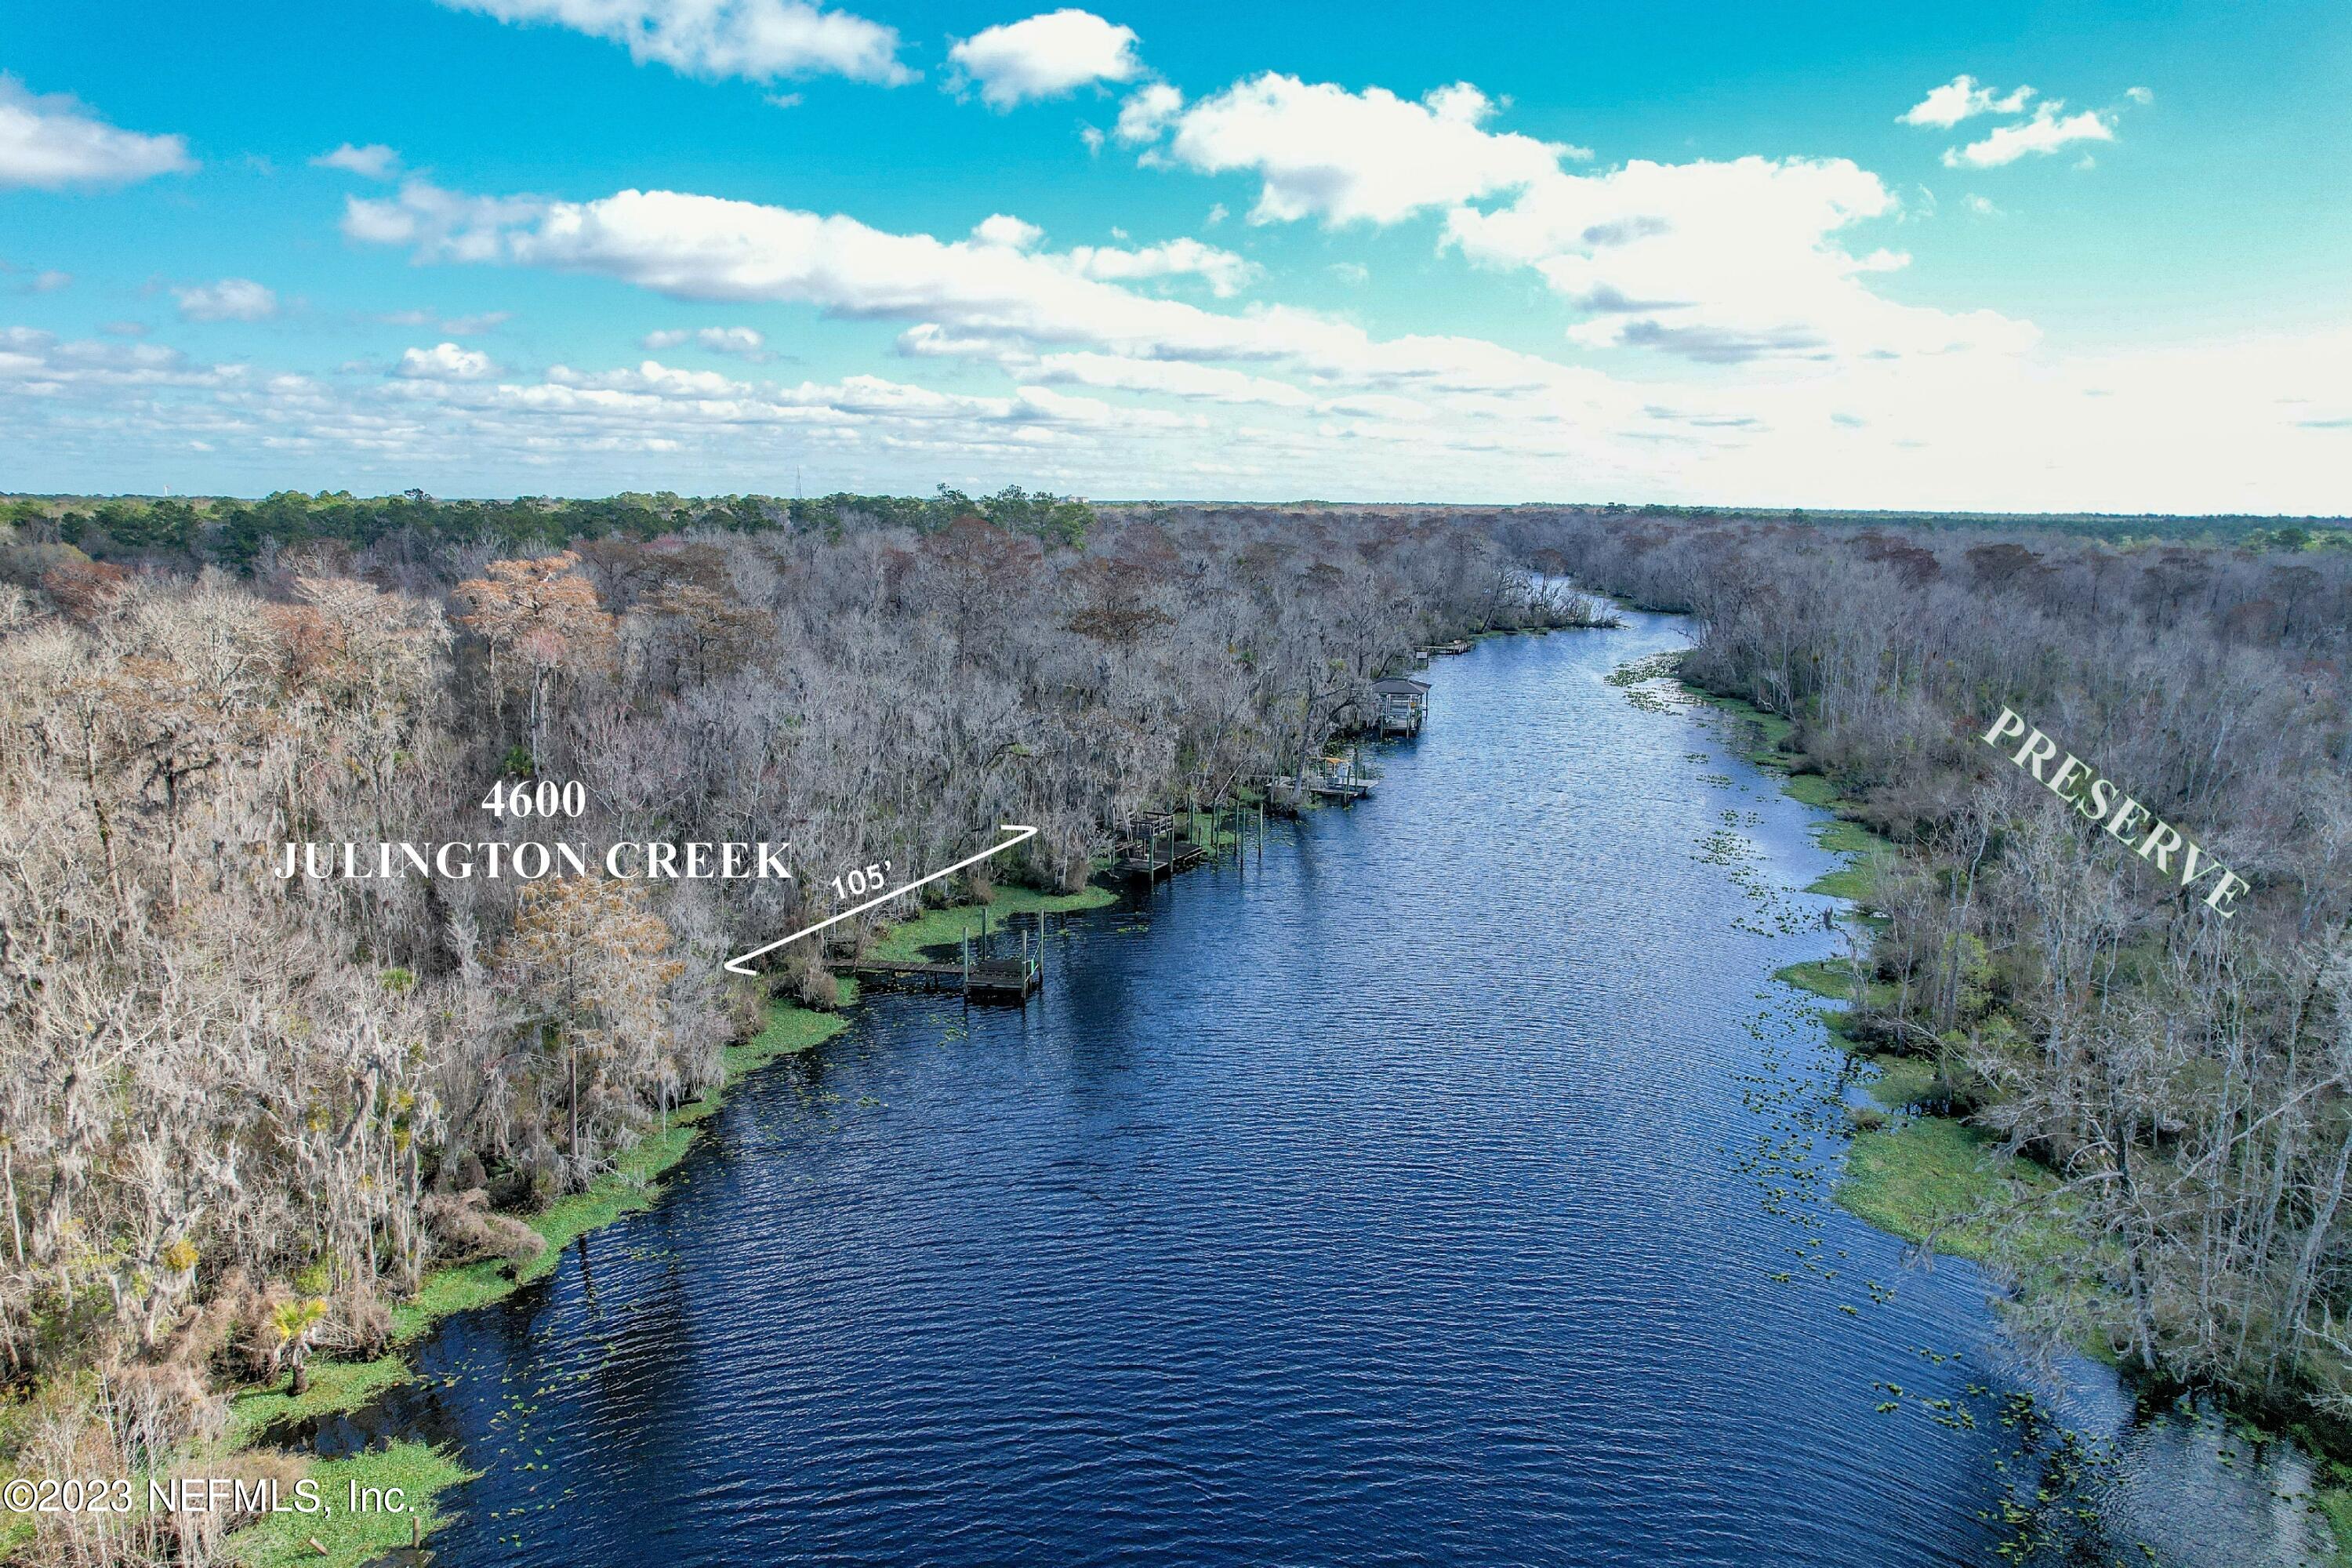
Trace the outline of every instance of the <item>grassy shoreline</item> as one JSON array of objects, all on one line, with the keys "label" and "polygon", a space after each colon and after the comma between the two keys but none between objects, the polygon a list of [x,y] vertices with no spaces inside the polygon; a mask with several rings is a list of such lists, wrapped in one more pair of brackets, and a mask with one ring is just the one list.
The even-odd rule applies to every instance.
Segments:
[{"label": "grassy shoreline", "polygon": [[[1934,1236],[1936,1252],[2010,1269],[2030,1279],[2080,1246],[2060,1220],[2038,1217],[1997,1237],[1982,1222],[1951,1223],[2011,1194],[2055,1185],[2056,1176],[2032,1160],[2001,1152],[1994,1140],[1960,1119],[1917,1109],[1938,1100],[1937,1068],[1924,1058],[1872,1053],[1839,1022],[1855,1002],[1885,1000],[1887,989],[1870,981],[1868,997],[1857,997],[1852,969],[1835,961],[1811,960],[1783,966],[1773,978],[1841,1005],[1822,1009],[1823,1021],[1841,1047],[1878,1068],[1865,1089],[1884,1113],[1859,1119],[1832,1200],[1874,1227],[1918,1245]],[[1851,805],[1824,775],[1794,772],[1795,756],[1783,749],[1795,730],[1792,722],[1730,697],[1707,691],[1675,677],[1688,698],[1761,727],[1762,745],[1740,752],[1752,765],[1780,775],[1783,791],[1803,804],[1839,813]],[[1842,815],[1814,830],[1816,841],[1847,862],[1805,889],[1864,908],[1857,918],[1871,925],[1883,923],[1866,910],[1877,879],[1899,853],[1891,841]],[[2352,1568],[2352,1468],[2313,1449],[2314,1484],[2305,1500],[2333,1535],[2335,1568]],[[2084,1352],[2114,1367],[2117,1359],[2105,1345],[2083,1345]]]},{"label": "grassy shoreline", "polygon": [[[1979,1226],[1948,1223],[2022,1184],[2044,1184],[2051,1178],[2030,1160],[2000,1154],[1981,1134],[1958,1119],[1913,1110],[1928,1098],[1935,1069],[1921,1058],[1869,1055],[1840,1026],[1843,1006],[1823,1014],[1832,1033],[1850,1054],[1865,1055],[1879,1070],[1869,1090],[1889,1117],[1856,1132],[1833,1197],[1841,1205],[1878,1228],[1916,1244],[1937,1233],[1937,1250],[1982,1263],[1993,1261],[1992,1239]],[[1793,722],[1735,698],[1706,690],[1675,677],[1689,698],[1755,727],[1759,743],[1740,751],[1746,762],[1780,776],[1782,791],[1804,805],[1836,813],[1852,805],[1822,773],[1794,772]],[[1846,863],[1809,883],[1806,891],[1840,899],[1866,911],[1880,877],[1898,854],[1893,843],[1842,814],[1814,829],[1815,841]],[[1837,1005],[1882,1005],[1893,999],[1890,986],[1855,976],[1849,965],[1835,960],[1806,960],[1776,970],[1774,979]]]},{"label": "grassy shoreline", "polygon": [[[661,1178],[686,1158],[702,1127],[746,1077],[782,1058],[810,1052],[849,1026],[846,1016],[773,1000],[761,1032],[722,1051],[720,1081],[621,1152],[612,1168],[584,1189],[520,1218],[539,1233],[546,1246],[520,1268],[491,1260],[443,1268],[428,1275],[415,1295],[394,1308],[392,1346],[385,1353],[364,1361],[312,1360],[306,1392],[295,1397],[279,1384],[243,1390],[230,1396],[228,1432],[214,1458],[228,1463],[263,1446],[264,1435],[287,1424],[355,1412],[414,1378],[409,1353],[446,1316],[497,1302],[554,1270],[573,1241],[626,1215],[648,1208],[664,1191]],[[426,1537],[448,1518],[437,1496],[476,1476],[455,1455],[423,1443],[404,1440],[341,1459],[310,1459],[308,1471],[331,1503],[351,1486],[404,1489],[408,1513],[273,1514],[235,1534],[227,1548],[255,1568],[292,1568],[296,1564],[351,1568],[411,1542],[411,1518]],[[1091,881],[1076,894],[1054,894],[1019,887],[996,888],[986,901],[930,910],[892,927],[875,950],[883,960],[920,958],[924,949],[956,943],[984,908],[992,921],[1021,915],[1076,912],[1106,907],[1118,900],[1111,889]],[[856,1001],[855,984],[844,982],[844,1005]]]}]

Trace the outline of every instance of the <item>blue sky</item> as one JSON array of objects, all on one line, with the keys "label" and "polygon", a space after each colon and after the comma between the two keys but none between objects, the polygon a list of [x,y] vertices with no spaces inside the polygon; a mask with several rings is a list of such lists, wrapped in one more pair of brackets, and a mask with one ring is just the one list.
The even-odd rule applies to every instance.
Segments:
[{"label": "blue sky", "polygon": [[2351,13],[2340,5],[1502,5],[1368,20],[1361,6],[811,6],[797,0],[352,0],[340,6],[10,4],[0,63],[0,488],[39,490],[568,492],[1034,486],[1098,496],[1706,501],[1776,505],[2336,512],[2352,508]]}]

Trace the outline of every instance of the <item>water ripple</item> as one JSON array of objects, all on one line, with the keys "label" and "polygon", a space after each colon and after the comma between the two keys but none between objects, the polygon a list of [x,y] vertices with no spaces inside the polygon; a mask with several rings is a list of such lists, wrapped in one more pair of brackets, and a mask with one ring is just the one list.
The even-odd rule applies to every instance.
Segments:
[{"label": "water ripple", "polygon": [[1806,819],[1695,716],[1641,711],[1598,677],[1677,640],[1669,622],[1643,616],[1626,632],[1492,644],[1441,666],[1428,733],[1388,755],[1378,801],[1283,829],[1262,860],[1188,877],[1142,910],[1071,924],[1043,995],[1019,1013],[921,996],[876,997],[819,1061],[773,1069],[734,1100],[662,1203],[589,1238],[553,1279],[445,1329],[427,1362],[460,1374],[440,1399],[484,1479],[457,1495],[465,1517],[436,1543],[454,1564],[1489,1564],[1976,1563],[1989,1560],[2001,1438],[1875,1408],[1889,1380],[1916,1401],[2005,1387],[1980,1278],[1965,1264],[1906,1269],[1899,1247],[1826,1203],[1836,1140],[1788,1120],[1787,1108],[1836,1094],[1819,1026],[1769,971],[1829,949],[1817,928],[1771,937],[1734,925],[1755,896],[1701,846],[1730,830],[1763,884],[1810,921],[1821,901],[1793,891],[1827,866]]}]

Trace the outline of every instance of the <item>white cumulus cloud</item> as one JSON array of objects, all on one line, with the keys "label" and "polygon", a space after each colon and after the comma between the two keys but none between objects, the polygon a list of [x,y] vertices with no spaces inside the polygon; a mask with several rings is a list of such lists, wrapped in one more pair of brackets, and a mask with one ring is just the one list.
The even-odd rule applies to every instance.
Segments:
[{"label": "white cumulus cloud", "polygon": [[2115,141],[2113,118],[2097,110],[2085,110],[2071,115],[2063,115],[2063,100],[2047,100],[2038,106],[2032,119],[1997,127],[1981,140],[1945,153],[1942,160],[1948,167],[1986,168],[2004,166],[2030,154],[2049,154],[2075,142]]},{"label": "white cumulus cloud", "polygon": [[454,342],[443,342],[429,349],[411,347],[404,351],[394,374],[408,379],[445,381],[479,381],[491,375],[497,367],[487,353],[464,348]]},{"label": "white cumulus cloud", "polygon": [[101,121],[68,95],[34,96],[14,77],[0,72],[0,185],[55,189],[76,184],[121,184],[195,168],[182,135],[147,135],[120,129]]},{"label": "white cumulus cloud", "polygon": [[1066,8],[986,29],[950,47],[948,57],[965,80],[976,84],[982,100],[996,110],[1007,110],[1025,100],[1057,97],[1096,81],[1127,82],[1142,74],[1143,67],[1135,50],[1136,32],[1082,9]]},{"label": "white cumulus cloud", "polygon": [[847,12],[824,9],[803,0],[438,0],[448,8],[481,12],[504,22],[551,24],[625,45],[638,63],[656,62],[688,75],[760,80],[826,73],[896,86],[914,79],[898,57],[900,43],[897,30]]},{"label": "white cumulus cloud", "polygon": [[1114,281],[1190,275],[1202,278],[1215,296],[1223,298],[1235,294],[1260,275],[1255,264],[1235,254],[1186,237],[1161,244],[1133,248],[1078,247],[1066,253],[1068,265],[1082,277]]},{"label": "white cumulus cloud", "polygon": [[420,259],[496,260],[609,275],[676,298],[711,301],[807,302],[846,316],[929,318],[960,329],[1055,341],[1169,340],[1201,334],[1232,338],[1236,326],[1174,301],[1142,299],[1113,286],[1076,276],[1067,259],[976,239],[951,240],[878,230],[851,218],[684,193],[625,191],[587,204],[464,196],[412,182],[395,201],[350,203],[344,230],[356,239],[412,245]]},{"label": "white cumulus cloud", "polygon": [[[1045,259],[1081,278],[1116,282],[1189,276],[1201,278],[1217,298],[1229,298],[1260,276],[1260,268],[1241,256],[1188,237],[1182,237],[1161,244],[1136,247],[1080,246]],[[1010,215],[995,214],[974,226],[971,238],[982,246],[1024,253],[1036,251],[1045,237],[1043,228]],[[1112,228],[1115,237],[1127,238],[1124,229]]]},{"label": "white cumulus cloud", "polygon": [[973,227],[972,236],[983,244],[1024,251],[1033,248],[1043,240],[1044,229],[1010,215],[995,214]]},{"label": "white cumulus cloud", "polygon": [[736,356],[752,363],[761,363],[772,357],[767,351],[765,336],[754,328],[740,326],[662,330],[647,332],[641,342],[648,351],[660,352],[690,343],[711,353]]},{"label": "white cumulus cloud", "polygon": [[386,180],[397,173],[401,165],[400,155],[391,147],[377,142],[361,146],[345,142],[329,152],[310,159],[310,166],[339,170],[375,180]]},{"label": "white cumulus cloud", "polygon": [[275,291],[251,279],[233,278],[172,289],[183,319],[197,321],[254,321],[274,317],[278,308]]},{"label": "white cumulus cloud", "polygon": [[100,391],[172,386],[211,390],[232,384],[245,378],[245,367],[230,365],[203,366],[187,360],[179,351],[146,343],[112,343],[91,340],[59,341],[54,334],[23,327],[0,328],[0,391],[47,396],[75,389]]},{"label": "white cumulus cloud", "polygon": [[750,391],[749,385],[714,372],[688,371],[667,366],[649,359],[634,369],[622,369],[584,374],[562,364],[551,367],[547,374],[548,383],[572,388],[644,393],[657,396],[706,398],[738,396]]},{"label": "white cumulus cloud", "polygon": [[1839,242],[1843,230],[1896,211],[1896,198],[1876,176],[1844,159],[1747,159],[1674,164],[1638,160],[1598,175],[1557,174],[1533,183],[1512,203],[1490,211],[1458,205],[1448,216],[1445,238],[1475,261],[1531,268],[1584,316],[1569,335],[1588,347],[1648,347],[1713,363],[1776,358],[1830,358],[1860,353],[1938,353],[1964,348],[2020,350],[2034,341],[2032,327],[1990,312],[1954,313],[1893,303],[1867,288],[1869,275],[1899,269],[1909,258],[1883,248],[1858,254]]},{"label": "white cumulus cloud", "polygon": [[1114,128],[1116,136],[1124,143],[1139,144],[1156,141],[1184,106],[1182,92],[1168,83],[1155,82],[1145,85],[1124,100]]},{"label": "white cumulus cloud", "polygon": [[[902,353],[1005,359],[1045,348],[1083,348],[1140,359],[1283,363],[1306,375],[1370,390],[1418,389],[1484,396],[1538,392],[1578,404],[1615,396],[1606,377],[1475,339],[1426,334],[1376,341],[1360,326],[1276,305],[1229,315],[1180,300],[1147,297],[1087,272],[1143,268],[1142,252],[1064,254],[881,230],[850,218],[685,193],[625,191],[588,203],[464,195],[411,183],[395,201],[352,204],[344,227],[353,237],[411,246],[417,260],[494,261],[607,276],[680,300],[803,303],[845,317],[908,321]],[[1221,253],[1169,247],[1149,265],[1238,278]]]},{"label": "white cumulus cloud", "polygon": [[1945,85],[1930,89],[1922,100],[1899,118],[1898,123],[1945,130],[1980,114],[2018,114],[2035,95],[2032,87],[2021,87],[2005,95],[1978,82],[1970,76],[1962,73]]},{"label": "white cumulus cloud", "polygon": [[1261,177],[1262,191],[1251,220],[1261,222],[1318,217],[1328,224],[1393,224],[1419,211],[1521,187],[1556,173],[1563,157],[1587,158],[1585,150],[1481,128],[1496,106],[1467,82],[1439,89],[1416,102],[1375,87],[1360,93],[1268,71],[1197,103],[1176,118],[1167,157],[1204,174],[1247,169]]},{"label": "white cumulus cloud", "polygon": [[477,197],[452,193],[422,179],[406,180],[396,196],[383,198],[347,196],[341,231],[350,240],[372,244],[415,244],[454,260],[488,260],[495,258],[503,226],[529,220],[544,210],[547,204],[531,197]]}]

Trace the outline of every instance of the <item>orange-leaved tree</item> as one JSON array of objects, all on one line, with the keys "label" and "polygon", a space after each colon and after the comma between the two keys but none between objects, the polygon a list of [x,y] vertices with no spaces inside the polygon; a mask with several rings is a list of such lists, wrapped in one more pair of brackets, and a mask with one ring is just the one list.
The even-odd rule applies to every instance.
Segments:
[{"label": "orange-leaved tree", "polygon": [[583,1106],[589,1107],[589,1142],[595,1143],[601,1122],[625,1121],[637,1109],[626,1085],[676,1079],[673,1045],[666,993],[686,966],[669,956],[673,933],[638,885],[593,875],[530,883],[518,899],[514,930],[501,949],[502,965],[521,1002],[530,1046],[562,1054],[570,1159],[575,1179],[593,1165],[593,1151],[583,1143]]},{"label": "orange-leaved tree", "polygon": [[544,718],[551,689],[562,677],[610,668],[616,647],[614,617],[603,608],[593,583],[578,570],[581,559],[572,552],[541,557],[491,562],[481,577],[460,583],[455,593],[469,610],[458,619],[488,645],[493,689],[503,695],[508,684],[527,675],[530,702],[530,748],[534,760],[542,754]]}]

